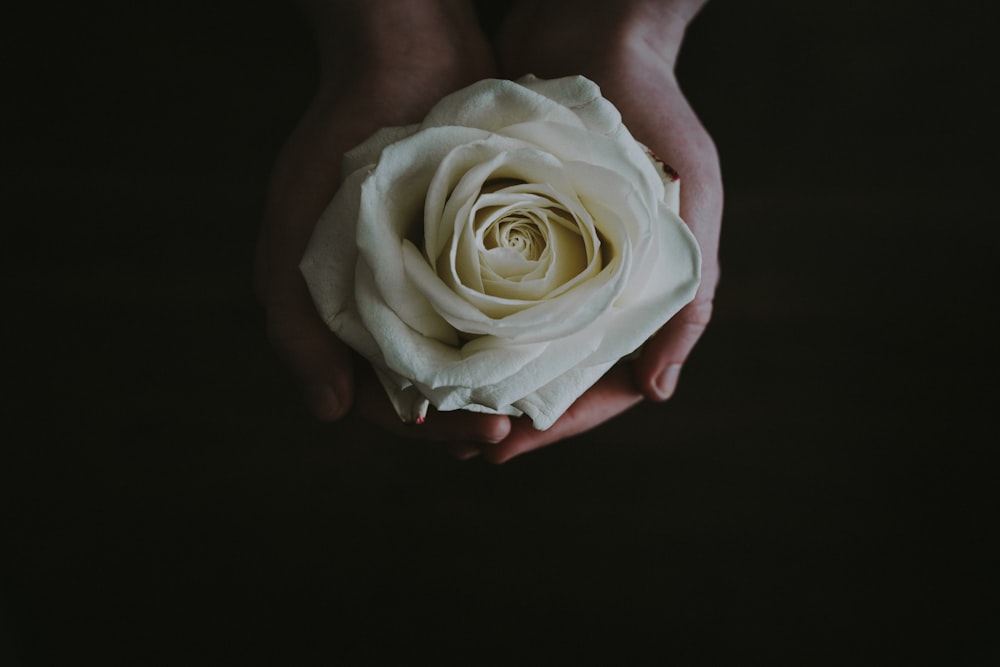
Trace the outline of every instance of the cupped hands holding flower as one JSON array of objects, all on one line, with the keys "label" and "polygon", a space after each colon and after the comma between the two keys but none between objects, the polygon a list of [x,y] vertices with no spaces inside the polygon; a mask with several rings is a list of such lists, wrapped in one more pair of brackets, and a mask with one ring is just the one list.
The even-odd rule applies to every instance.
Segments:
[{"label": "cupped hands holding flower", "polygon": [[[418,2],[306,3],[323,59],[323,84],[276,165],[258,251],[257,277],[272,339],[302,383],[311,408],[323,419],[338,420],[353,404],[365,417],[397,433],[448,443],[454,455],[498,462],[592,428],[643,399],[668,399],[680,367],[707,323],[718,272],[716,256],[721,212],[721,186],[714,146],[677,88],[672,66],[685,27],[702,2],[530,3],[513,7],[490,46],[467,3],[424,0]],[[480,84],[442,101],[450,93],[490,77],[519,78],[531,72],[547,79],[581,74],[598,83],[635,137],[681,174],[680,212],[698,244],[666,203],[677,193],[656,178],[655,163],[633,153],[635,144],[592,84],[584,79]],[[341,338],[373,362],[398,414],[421,426],[401,422],[366,363],[357,363]],[[636,360],[615,365],[690,300],[645,346]],[[316,228],[304,265],[320,314],[297,267]],[[445,225],[413,226],[414,208]],[[493,119],[487,107],[501,98],[506,111]],[[343,230],[357,227],[357,244],[344,242]],[[695,295],[699,245],[702,262],[701,285]],[[349,289],[324,293],[325,285],[346,285]],[[651,237],[642,220],[653,220]],[[428,401],[441,409],[426,414]]]}]

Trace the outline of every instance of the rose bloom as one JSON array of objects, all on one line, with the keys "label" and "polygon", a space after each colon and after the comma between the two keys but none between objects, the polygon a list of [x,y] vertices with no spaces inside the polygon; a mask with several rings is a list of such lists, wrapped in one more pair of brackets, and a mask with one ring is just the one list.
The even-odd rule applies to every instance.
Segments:
[{"label": "rose bloom", "polygon": [[598,86],[584,77],[543,80],[530,76],[518,81],[484,80],[443,98],[419,125],[384,128],[344,156],[342,185],[316,226],[301,267],[320,315],[336,335],[371,362],[402,420],[421,423],[429,406],[531,417],[536,429],[546,429],[614,364],[637,349],[694,296],[699,281],[700,257],[697,243],[678,214],[679,186],[676,175],[631,136],[613,105],[602,97]]}]

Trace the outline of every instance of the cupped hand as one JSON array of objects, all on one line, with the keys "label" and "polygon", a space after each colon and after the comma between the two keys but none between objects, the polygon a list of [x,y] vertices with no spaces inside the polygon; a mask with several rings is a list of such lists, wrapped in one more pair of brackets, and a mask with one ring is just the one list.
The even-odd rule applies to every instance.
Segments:
[{"label": "cupped hand", "polygon": [[681,216],[696,237],[703,255],[702,281],[694,299],[646,343],[638,359],[615,367],[581,397],[548,431],[536,431],[524,418],[515,420],[510,435],[498,444],[481,446],[455,445],[452,453],[463,458],[478,453],[495,464],[593,428],[644,400],[664,401],[674,394],[681,368],[711,319],[713,298],[719,277],[718,250],[723,200],[720,167],[714,143],[680,90],[673,69],[686,25],[703,2],[695,0],[627,0],[617,3],[548,0],[544,2],[526,2],[514,8],[497,35],[495,50],[502,75],[513,79],[530,72],[545,79],[581,73],[600,85],[603,95],[619,108],[624,122],[634,136],[679,173],[681,180]]},{"label": "cupped hand", "polygon": [[269,337],[298,380],[312,411],[322,420],[337,421],[353,407],[370,420],[392,432],[432,440],[494,443],[508,434],[511,424],[506,416],[432,412],[423,425],[402,425],[366,362],[356,363],[352,351],[333,335],[317,314],[298,266],[316,222],[339,186],[341,156],[381,127],[418,123],[441,97],[495,73],[492,55],[469,4],[448,0],[392,0],[376,3],[331,3],[319,0],[302,4],[315,32],[322,60],[321,82],[315,98],[287,141],[273,169],[256,258],[256,286],[265,307]]}]

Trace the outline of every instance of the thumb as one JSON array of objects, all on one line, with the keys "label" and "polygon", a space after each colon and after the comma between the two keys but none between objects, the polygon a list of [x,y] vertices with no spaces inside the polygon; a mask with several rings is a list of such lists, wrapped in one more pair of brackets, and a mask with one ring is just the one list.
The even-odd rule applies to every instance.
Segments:
[{"label": "thumb", "polygon": [[675,315],[666,325],[646,343],[639,358],[633,365],[633,375],[637,386],[648,399],[656,401],[664,401],[670,398],[675,391],[682,367],[697,342],[704,332],[711,318],[712,310],[712,299],[696,299]]},{"label": "thumb", "polygon": [[353,376],[353,357],[350,349],[332,333],[312,307],[308,302],[303,308],[283,304],[269,307],[267,315],[269,339],[288,365],[299,382],[308,406],[316,417],[325,421],[336,421],[347,413],[354,399]]}]

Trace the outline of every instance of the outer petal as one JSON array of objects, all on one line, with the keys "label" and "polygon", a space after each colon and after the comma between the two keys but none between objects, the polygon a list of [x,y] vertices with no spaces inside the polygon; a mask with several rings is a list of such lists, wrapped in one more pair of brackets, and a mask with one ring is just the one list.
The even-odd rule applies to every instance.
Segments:
[{"label": "outer petal", "polygon": [[645,148],[636,142],[626,130],[611,136],[590,133],[579,128],[550,122],[533,122],[507,127],[501,131],[506,136],[514,137],[550,153],[564,162],[583,162],[603,167],[612,171],[632,183],[636,190],[645,197],[649,206],[655,201],[661,201],[664,197],[664,182],[651,160]]},{"label": "outer petal", "polygon": [[533,362],[545,351],[548,343],[528,343],[505,345],[489,348],[487,354],[471,355],[470,350],[475,350],[480,338],[458,346],[449,345],[423,335],[402,321],[398,315],[374,294],[376,288],[373,279],[365,277],[360,270],[357,290],[359,303],[365,303],[366,307],[360,310],[360,315],[366,327],[378,341],[386,367],[418,384],[433,388],[438,387],[489,385],[501,382],[520,370],[523,365]]},{"label": "outer petal", "polygon": [[400,379],[394,374],[379,367],[375,367],[376,374],[384,388],[396,412],[405,423],[420,423],[425,419],[430,405],[429,400],[409,381]]},{"label": "outer petal", "polygon": [[421,124],[421,128],[452,126],[474,127],[493,132],[507,126],[530,121],[546,120],[583,127],[583,122],[573,110],[544,95],[516,82],[498,79],[488,79],[480,81],[447,96],[434,106]]},{"label": "outer petal", "polygon": [[368,177],[367,170],[361,169],[349,175],[318,221],[300,266],[318,312],[334,333],[365,357],[377,363],[380,358],[379,347],[360,319],[354,299],[355,275],[358,253],[355,238],[355,230],[360,201],[361,183]]},{"label": "outer petal", "polygon": [[593,386],[616,362],[607,362],[602,364],[590,366],[581,365],[570,370],[515,403],[515,406],[532,419],[534,429],[546,430],[588,389]]},{"label": "outer petal", "polygon": [[[465,128],[433,128],[420,131],[386,148],[382,153],[379,164],[362,186],[357,223],[356,241],[362,260],[373,269],[377,292],[372,294],[371,300],[383,301],[409,325],[425,335],[452,344],[458,342],[453,328],[435,312],[417,286],[407,279],[403,266],[403,240],[421,235],[424,201],[428,188],[441,160],[458,144],[481,139],[485,134],[480,130]],[[370,300],[363,302],[359,299],[360,311],[373,307]],[[372,331],[377,338],[385,335]]]},{"label": "outer petal", "polygon": [[365,167],[373,167],[378,161],[383,150],[390,145],[412,135],[420,128],[417,124],[407,126],[383,128],[377,131],[367,139],[357,146],[344,154],[342,162],[342,174],[348,174]]},{"label": "outer petal", "polygon": [[609,101],[602,97],[599,86],[585,77],[577,75],[553,79],[541,79],[529,74],[518,80],[518,84],[550,99],[557,104],[570,109],[588,131],[594,133],[611,135],[621,130],[622,126],[620,113]]}]

